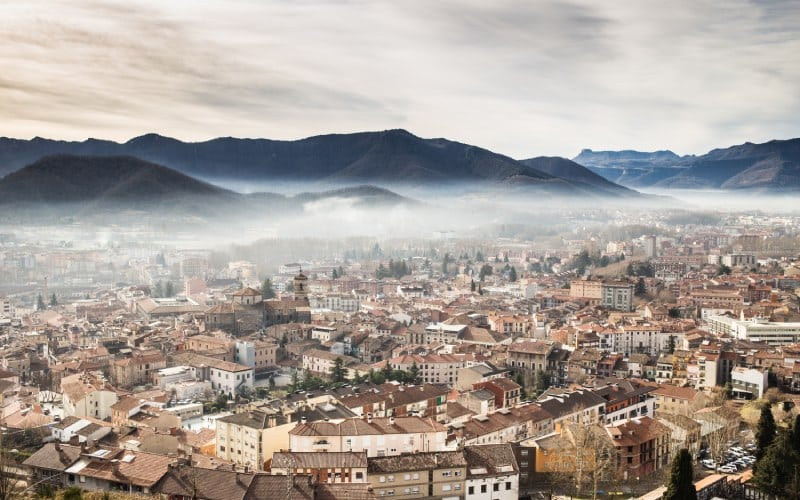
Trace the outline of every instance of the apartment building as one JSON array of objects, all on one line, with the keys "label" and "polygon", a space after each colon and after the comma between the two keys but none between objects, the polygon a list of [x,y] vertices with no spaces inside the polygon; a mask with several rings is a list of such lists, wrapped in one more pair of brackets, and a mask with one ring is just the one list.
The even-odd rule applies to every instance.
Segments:
[{"label": "apartment building", "polygon": [[439,451],[447,451],[446,434],[446,427],[431,418],[423,418],[414,416],[374,418],[370,416],[365,417],[316,422],[302,422],[289,431],[290,450],[300,452],[319,452],[366,451],[368,457],[391,456],[407,453]]}]

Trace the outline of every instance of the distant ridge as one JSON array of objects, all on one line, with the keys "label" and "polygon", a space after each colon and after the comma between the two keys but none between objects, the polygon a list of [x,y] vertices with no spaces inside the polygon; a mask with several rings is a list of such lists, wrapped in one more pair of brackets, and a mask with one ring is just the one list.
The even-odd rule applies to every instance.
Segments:
[{"label": "distant ridge", "polygon": [[774,140],[759,144],[749,142],[731,147],[715,149],[703,155],[679,157],[670,151],[647,153],[632,151],[601,151],[583,150],[574,160],[613,182],[637,188],[650,187],[662,188],[748,190],[773,191],[791,191],[800,190],[800,138],[785,140]]},{"label": "distant ridge", "polygon": [[163,166],[128,156],[96,156],[50,155],[0,179],[0,204],[6,212],[16,209],[33,209],[59,207],[78,212],[94,209],[132,209],[150,212],[176,213],[205,215],[225,213],[230,210],[301,211],[303,203],[334,198],[345,198],[372,205],[416,204],[416,201],[375,186],[362,185],[320,192],[307,192],[292,196],[270,193],[239,194],[196,179]]},{"label": "distant ridge", "polygon": [[592,183],[579,182],[543,171],[503,155],[482,148],[445,139],[423,139],[401,129],[383,131],[322,135],[294,141],[278,141],[266,139],[241,139],[225,137],[197,143],[188,143],[155,134],[149,134],[134,138],[123,144],[93,139],[81,142],[54,141],[38,138],[29,141],[0,138],[0,174],[15,170],[48,154],[109,155],[127,155],[163,165],[192,176],[202,178],[271,181],[291,181],[336,186],[370,184],[390,187],[397,184],[434,187],[467,183],[479,183],[545,192],[549,194],[592,196],[635,196],[635,191],[598,188]]}]

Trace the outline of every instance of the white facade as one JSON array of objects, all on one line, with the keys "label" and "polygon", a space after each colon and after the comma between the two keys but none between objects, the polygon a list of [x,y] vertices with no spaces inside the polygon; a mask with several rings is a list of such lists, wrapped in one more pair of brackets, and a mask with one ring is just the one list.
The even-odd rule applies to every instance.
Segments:
[{"label": "white facade", "polygon": [[768,386],[768,372],[755,369],[748,369],[741,367],[735,367],[731,373],[732,391],[735,396],[740,396],[755,399],[761,398]]},{"label": "white facade", "polygon": [[[328,426],[335,428],[336,432],[329,435],[311,434],[304,432],[290,431],[290,449],[294,452],[345,452],[349,451],[358,452],[365,451],[368,457],[394,456],[405,453],[449,451],[455,450],[455,441],[448,447],[446,440],[446,428],[437,423],[426,431],[418,432],[380,432],[379,429],[365,428],[361,431],[353,433],[345,431],[351,426]],[[402,419],[416,419],[421,423],[426,420],[416,417],[397,417],[398,421]],[[377,418],[373,420],[390,421],[392,417],[387,418]],[[338,420],[331,423],[341,423],[345,420]],[[314,424],[300,424],[300,427]]]},{"label": "white facade", "polygon": [[756,318],[745,320],[739,320],[726,316],[711,316],[707,319],[709,332],[717,334],[728,334],[740,339],[754,341],[763,341],[773,346],[800,343],[800,322],[770,322],[764,319]]},{"label": "white facade", "polygon": [[72,401],[67,393],[63,394],[62,398],[64,410],[64,416],[91,417],[103,420],[111,417],[111,406],[118,401],[118,397],[115,392],[106,390],[95,390],[86,394],[83,398],[76,401]]},{"label": "white facade", "polygon": [[515,471],[513,474],[497,476],[484,476],[468,477],[465,483],[465,489],[466,491],[465,500],[517,500],[519,497],[519,475]]}]

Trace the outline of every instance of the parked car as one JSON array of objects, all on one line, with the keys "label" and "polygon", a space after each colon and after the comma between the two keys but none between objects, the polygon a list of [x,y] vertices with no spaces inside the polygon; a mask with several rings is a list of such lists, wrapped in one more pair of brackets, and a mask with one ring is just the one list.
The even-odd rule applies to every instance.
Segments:
[{"label": "parked car", "polygon": [[737,470],[734,466],[730,465],[726,465],[719,467],[718,471],[723,473],[727,473],[731,474],[737,472]]}]

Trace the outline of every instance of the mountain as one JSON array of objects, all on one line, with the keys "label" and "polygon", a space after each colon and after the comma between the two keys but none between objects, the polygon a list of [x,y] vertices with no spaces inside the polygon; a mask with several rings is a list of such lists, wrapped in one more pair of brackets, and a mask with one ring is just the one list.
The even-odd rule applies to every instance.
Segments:
[{"label": "mountain", "polygon": [[89,209],[133,209],[170,215],[176,214],[219,215],[232,210],[253,210],[275,212],[288,212],[301,210],[304,203],[334,198],[351,198],[358,204],[381,205],[414,204],[418,202],[381,188],[370,186],[354,186],[335,190],[313,193],[303,193],[292,197],[273,193],[239,194],[196,179],[163,166],[128,156],[92,156],[50,155],[0,179],[0,205],[6,213],[16,209],[42,209],[53,207],[84,214],[90,213]]},{"label": "mountain", "polygon": [[[293,141],[258,139],[219,138],[203,142],[188,143],[155,134],[149,134],[121,143],[91,139],[81,142],[52,141],[38,138],[29,141],[0,138],[0,174],[12,171],[44,155],[56,153],[88,155],[128,155],[166,166],[192,176],[210,179],[225,179],[275,181],[294,181],[339,186],[359,184],[434,186],[472,182],[539,190],[550,193],[608,196],[611,192],[549,174],[508,157],[479,147],[443,139],[423,139],[403,130],[324,135]],[[628,191],[618,191],[615,195],[636,193]]]},{"label": "mountain", "polygon": [[6,176],[0,182],[0,204],[71,203],[100,202],[115,203],[150,201],[164,198],[205,197],[216,199],[234,199],[237,194],[198,180],[165,167],[128,156],[112,156],[106,157],[90,156],[50,155]]},{"label": "mountain", "polygon": [[634,192],[629,189],[610,181],[602,176],[575,162],[561,157],[537,157],[528,159],[520,160],[521,163],[532,168],[577,184],[597,189],[604,190],[610,193],[619,193]]},{"label": "mountain", "polygon": [[800,139],[775,140],[760,144],[746,143],[726,148],[715,149],[703,155],[679,157],[670,151],[647,153],[632,151],[608,151],[598,152],[583,150],[574,160],[611,181],[634,187],[680,188],[687,189],[724,189],[739,190],[744,189],[768,191],[792,191],[800,189]]}]

